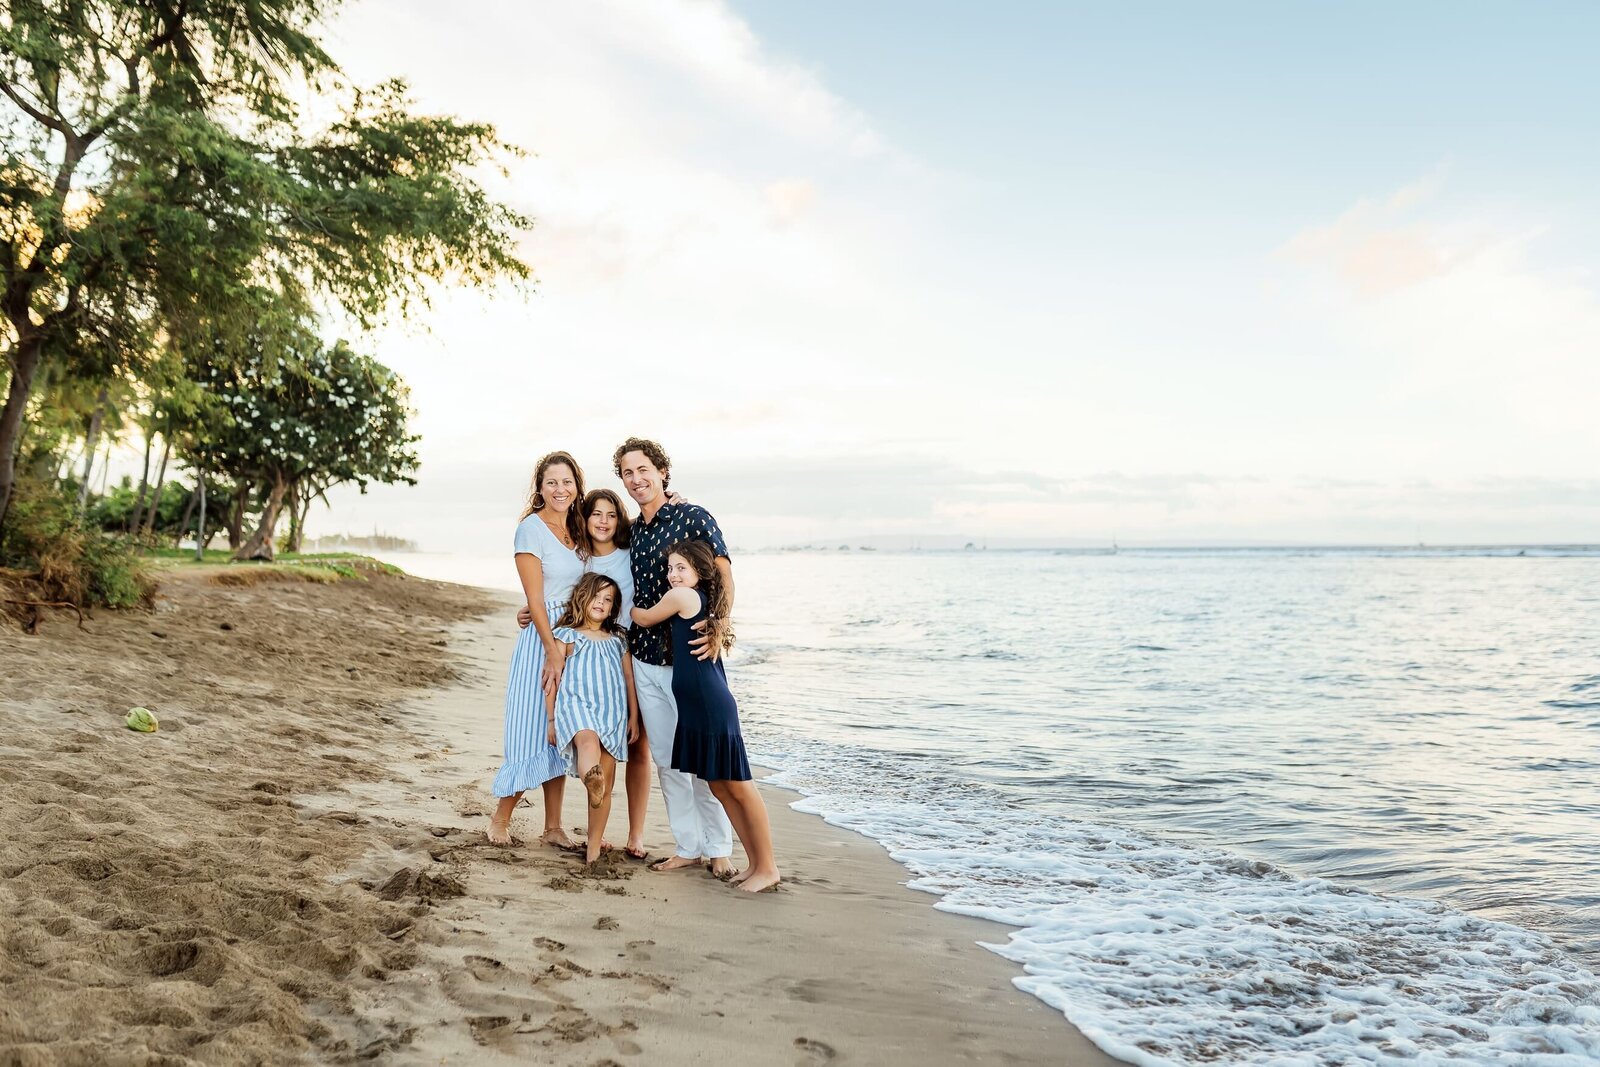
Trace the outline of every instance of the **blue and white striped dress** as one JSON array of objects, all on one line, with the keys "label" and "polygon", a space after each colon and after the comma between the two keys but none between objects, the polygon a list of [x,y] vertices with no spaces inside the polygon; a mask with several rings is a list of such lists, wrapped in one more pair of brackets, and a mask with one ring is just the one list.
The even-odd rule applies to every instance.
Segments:
[{"label": "blue and white striped dress", "polygon": [[568,626],[554,630],[556,638],[572,645],[563,673],[555,707],[557,742],[569,774],[579,778],[587,768],[579,768],[573,740],[578,732],[588,729],[595,732],[605,750],[619,762],[625,761],[627,754],[626,732],[628,711],[622,663],[624,640],[621,636],[593,639]]},{"label": "blue and white striped dress", "polygon": [[[545,700],[540,684],[546,657],[537,627],[531,624],[519,633],[509,667],[505,708],[504,761],[493,783],[493,795],[505,798],[564,775],[567,766],[557,747],[547,743],[548,721]],[[545,599],[543,607],[552,627],[563,611],[575,585],[584,572],[583,561],[550,532],[538,514],[530,514],[518,524],[514,541],[514,554],[530,554],[541,560]]]}]

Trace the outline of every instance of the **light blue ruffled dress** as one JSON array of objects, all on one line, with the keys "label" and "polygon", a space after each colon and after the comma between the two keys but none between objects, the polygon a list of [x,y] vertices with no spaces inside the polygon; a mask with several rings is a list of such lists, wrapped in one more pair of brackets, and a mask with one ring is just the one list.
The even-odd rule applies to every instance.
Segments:
[{"label": "light blue ruffled dress", "polygon": [[[557,746],[548,743],[545,698],[539,683],[546,657],[537,627],[531,624],[519,633],[510,664],[505,705],[504,762],[493,783],[493,795],[505,798],[566,774],[567,765]],[[542,562],[545,599],[543,608],[552,626],[563,611],[579,578],[584,574],[584,564],[575,551],[562,544],[537,514],[530,514],[518,524],[514,541],[514,554],[531,554]]]},{"label": "light blue ruffled dress", "polygon": [[602,746],[618,763],[627,760],[627,700],[622,664],[625,638],[620,635],[595,639],[567,626],[554,630],[557,638],[573,645],[564,668],[555,706],[557,742],[569,774],[579,778],[586,769],[578,767],[574,739],[579,731],[590,730],[596,733]]}]

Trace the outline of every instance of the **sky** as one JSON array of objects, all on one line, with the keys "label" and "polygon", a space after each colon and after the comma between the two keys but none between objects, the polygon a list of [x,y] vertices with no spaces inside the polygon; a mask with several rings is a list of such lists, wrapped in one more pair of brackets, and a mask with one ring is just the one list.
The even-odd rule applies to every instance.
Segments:
[{"label": "sky", "polygon": [[539,279],[530,294],[442,289],[428,314],[356,340],[411,383],[423,456],[420,486],[344,492],[310,520],[313,534],[382,529],[441,552],[503,550],[540,453],[574,451],[593,485],[612,485],[611,448],[630,433],[658,438],[673,456],[673,485],[713,510],[741,546],[945,536],[1008,543],[1444,543],[1600,541],[1600,90],[1587,47],[1600,31],[1600,8],[1586,4],[1124,4],[666,0],[439,4],[366,0],[328,27],[328,48],[358,83],[405,77],[421,110],[489,121],[524,152],[490,187],[537,221],[522,246]]}]

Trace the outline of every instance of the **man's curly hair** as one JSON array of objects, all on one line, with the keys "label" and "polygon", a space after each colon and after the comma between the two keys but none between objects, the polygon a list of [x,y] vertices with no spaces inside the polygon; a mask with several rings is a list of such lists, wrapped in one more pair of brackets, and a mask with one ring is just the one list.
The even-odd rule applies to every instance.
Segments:
[{"label": "man's curly hair", "polygon": [[664,491],[667,486],[670,470],[670,458],[663,447],[655,441],[639,437],[630,437],[615,449],[613,456],[614,473],[621,479],[621,460],[628,452],[641,451],[662,475],[662,486]]}]

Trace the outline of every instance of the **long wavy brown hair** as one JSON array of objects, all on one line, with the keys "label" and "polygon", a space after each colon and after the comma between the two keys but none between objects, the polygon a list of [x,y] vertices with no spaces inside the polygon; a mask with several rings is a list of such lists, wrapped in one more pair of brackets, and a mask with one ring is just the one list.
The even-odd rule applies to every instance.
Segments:
[{"label": "long wavy brown hair", "polygon": [[625,549],[629,548],[631,543],[631,521],[619,495],[610,489],[600,488],[591,491],[582,499],[581,514],[586,532],[588,521],[600,501],[605,500],[610,502],[618,517],[613,543],[616,548]]},{"label": "long wavy brown hair", "polygon": [[710,647],[723,651],[730,649],[735,643],[735,637],[729,593],[715,564],[716,555],[708,543],[697,540],[684,540],[670,547],[665,556],[677,555],[684,559],[696,573],[699,588],[706,593],[708,614],[705,634],[710,640]]},{"label": "long wavy brown hair", "polygon": [[582,629],[587,623],[588,606],[603,588],[610,587],[613,592],[613,603],[610,615],[602,624],[602,629],[609,633],[618,634],[623,631],[618,619],[623,596],[619,585],[608,576],[597,573],[587,573],[579,579],[556,625]]},{"label": "long wavy brown hair", "polygon": [[583,471],[571,454],[564,451],[554,451],[545,455],[538,461],[524,509],[518,521],[543,510],[547,506],[540,488],[549,468],[554,465],[565,464],[573,471],[576,490],[574,504],[568,508],[566,516],[567,530],[580,555],[587,555],[590,547],[582,506],[586,495]]}]

